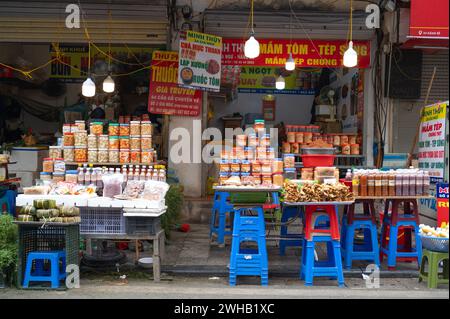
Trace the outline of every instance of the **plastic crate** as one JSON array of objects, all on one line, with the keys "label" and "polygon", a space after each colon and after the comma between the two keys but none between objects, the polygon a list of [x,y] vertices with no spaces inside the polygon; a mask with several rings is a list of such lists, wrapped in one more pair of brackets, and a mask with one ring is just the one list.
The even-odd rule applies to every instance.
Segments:
[{"label": "plastic crate", "polygon": [[127,235],[138,235],[149,236],[156,235],[161,229],[161,222],[160,217],[143,217],[127,216],[126,218],[125,216]]},{"label": "plastic crate", "polygon": [[114,208],[92,207],[81,207],[80,210],[81,223],[80,224],[80,234],[126,234],[125,223],[125,217],[124,219],[122,208]]},{"label": "plastic crate", "polygon": [[[74,264],[79,266],[79,244],[80,240],[79,225],[44,226],[36,224],[19,223],[18,228],[19,241],[17,286],[22,289],[24,274],[26,267],[27,258],[29,253],[35,251],[53,251],[64,250],[66,253],[66,264],[69,265]],[[47,283],[41,283],[41,286],[34,285],[29,288],[48,288]]]}]

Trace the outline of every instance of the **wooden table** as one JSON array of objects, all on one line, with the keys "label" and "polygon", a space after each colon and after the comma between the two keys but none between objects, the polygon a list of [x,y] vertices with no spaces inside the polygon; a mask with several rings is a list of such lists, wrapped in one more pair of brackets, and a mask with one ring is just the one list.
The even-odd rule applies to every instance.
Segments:
[{"label": "wooden table", "polygon": [[138,241],[145,240],[149,240],[153,241],[153,271],[154,281],[160,281],[161,267],[161,263],[164,258],[165,250],[165,234],[163,229],[154,235],[138,235],[116,234],[85,234],[81,235],[86,239],[86,252],[92,256],[92,246],[91,241],[92,239],[105,240],[128,241],[135,241],[136,245],[136,261],[140,260],[139,259],[139,250]]}]

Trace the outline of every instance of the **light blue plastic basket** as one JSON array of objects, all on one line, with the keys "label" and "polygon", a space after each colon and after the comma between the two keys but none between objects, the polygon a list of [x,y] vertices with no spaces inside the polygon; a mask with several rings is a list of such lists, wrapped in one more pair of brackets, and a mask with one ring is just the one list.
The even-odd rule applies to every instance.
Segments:
[{"label": "light blue plastic basket", "polygon": [[426,236],[421,234],[420,236],[422,243],[422,247],[430,251],[441,252],[448,252],[449,250],[449,239],[447,238],[438,237],[430,236]]}]

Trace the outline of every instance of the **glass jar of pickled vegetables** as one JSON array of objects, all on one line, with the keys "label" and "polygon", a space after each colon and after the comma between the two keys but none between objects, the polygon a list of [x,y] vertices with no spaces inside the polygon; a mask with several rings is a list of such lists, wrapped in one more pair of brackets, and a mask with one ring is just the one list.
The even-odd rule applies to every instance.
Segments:
[{"label": "glass jar of pickled vegetables", "polygon": [[287,135],[287,142],[290,143],[295,143],[296,141],[296,132],[288,132]]},{"label": "glass jar of pickled vegetables", "polygon": [[152,136],[150,135],[142,135],[141,138],[141,148],[144,149],[151,149],[152,147]]},{"label": "glass jar of pickled vegetables", "polygon": [[233,153],[235,154],[235,158],[239,160],[245,159],[245,155],[244,148],[239,146],[238,146],[233,149]]},{"label": "glass jar of pickled vegetables", "polygon": [[351,153],[351,148],[349,144],[342,144],[341,147],[341,154],[344,155],[350,155]]},{"label": "glass jar of pickled vegetables", "polygon": [[76,127],[77,125],[78,130],[84,131],[85,129],[86,131],[85,121],[83,120],[76,120],[75,123]]},{"label": "glass jar of pickled vegetables", "polygon": [[141,152],[141,162],[144,164],[149,164],[153,162],[153,151],[151,150],[144,150],[144,148]]},{"label": "glass jar of pickled vegetables", "polygon": [[54,167],[53,171],[56,172],[65,172],[65,162],[63,158],[55,158],[54,161]]},{"label": "glass jar of pickled vegetables", "polygon": [[119,163],[130,163],[130,151],[127,149],[120,149],[119,156]]},{"label": "glass jar of pickled vegetables", "polygon": [[304,133],[302,132],[297,132],[295,135],[295,142],[298,143],[303,143],[304,141]]},{"label": "glass jar of pickled vegetables", "polygon": [[139,149],[131,149],[130,154],[130,162],[133,163],[140,163],[141,161],[141,150]]},{"label": "glass jar of pickled vegetables", "polygon": [[130,121],[130,135],[141,135],[141,126],[140,121]]},{"label": "glass jar of pickled vegetables", "polygon": [[120,145],[119,140],[119,136],[109,136],[108,144],[108,148],[111,149],[119,149]]},{"label": "glass jar of pickled vegetables", "polygon": [[245,147],[244,150],[245,154],[245,158],[248,160],[253,160],[255,155],[254,150],[254,148],[252,147]]},{"label": "glass jar of pickled vegetables", "polygon": [[243,134],[239,134],[241,135],[236,135],[236,146],[242,147],[246,147],[247,145],[247,135]]},{"label": "glass jar of pickled vegetables", "polygon": [[229,173],[225,172],[221,172],[220,174],[219,172],[219,184],[221,185],[225,185],[225,184],[229,177]]},{"label": "glass jar of pickled vegetables", "polygon": [[357,139],[356,135],[351,135],[349,136],[349,140],[348,140],[350,145],[355,144],[357,144]]},{"label": "glass jar of pickled vegetables", "polygon": [[91,122],[90,125],[90,134],[93,134],[98,135],[103,134],[103,123],[101,122]]},{"label": "glass jar of pickled vegetables", "polygon": [[268,149],[267,147],[267,151],[266,158],[269,159],[274,159],[275,157],[275,152],[274,148],[270,147]]},{"label": "glass jar of pickled vegetables", "polygon": [[252,172],[258,174],[260,174],[262,169],[261,162],[259,161],[254,161],[250,164],[252,165]]},{"label": "glass jar of pickled vegetables", "polygon": [[275,173],[282,173],[283,171],[283,160],[280,158],[275,158],[272,162],[272,172]]},{"label": "glass jar of pickled vegetables", "polygon": [[82,146],[76,146],[74,150],[74,158],[75,162],[87,162],[87,148]]},{"label": "glass jar of pickled vegetables", "polygon": [[304,143],[307,144],[308,144],[312,142],[313,134],[312,132],[305,132],[304,135]]},{"label": "glass jar of pickled vegetables", "polygon": [[74,133],[74,145],[80,147],[87,147],[87,132],[85,131],[79,131]]},{"label": "glass jar of pickled vegetables", "polygon": [[63,151],[63,156],[65,161],[68,162],[74,162],[74,146],[64,146]]},{"label": "glass jar of pickled vegetables", "polygon": [[295,155],[293,154],[284,154],[283,157],[284,167],[287,168],[295,168]]},{"label": "glass jar of pickled vegetables", "polygon": [[120,123],[119,128],[119,135],[122,136],[129,136],[130,134],[130,125],[127,123]]},{"label": "glass jar of pickled vegetables", "polygon": [[347,135],[343,135],[342,134],[341,139],[340,141],[342,145],[345,144],[349,144],[349,139]]},{"label": "glass jar of pickled vegetables", "polygon": [[98,139],[97,140],[97,135],[93,134],[89,134],[87,138],[87,147],[90,148],[96,148],[98,147],[97,143]]},{"label": "glass jar of pickled vegetables", "polygon": [[98,149],[90,148],[89,147],[87,156],[88,162],[92,163],[96,163],[98,160]]},{"label": "glass jar of pickled vegetables", "polygon": [[153,127],[151,121],[142,121],[141,124],[141,135],[152,135],[153,133]]},{"label": "glass jar of pickled vegetables", "polygon": [[256,156],[257,159],[266,159],[267,157],[267,152],[266,147],[257,147],[256,150],[257,155]]},{"label": "glass jar of pickled vegetables", "polygon": [[[130,136],[129,145],[130,145],[130,149],[141,149],[141,140],[140,136]],[[147,146],[146,148],[148,148]]]},{"label": "glass jar of pickled vegetables", "polygon": [[300,152],[300,147],[299,143],[292,143],[291,146],[291,152],[295,154],[299,154]]},{"label": "glass jar of pickled vegetables", "polygon": [[98,155],[97,153],[98,160],[97,158],[98,163],[108,163],[109,159],[109,153],[108,149],[104,148],[100,149],[98,149]]},{"label": "glass jar of pickled vegetables", "polygon": [[119,163],[119,149],[112,149],[110,148],[108,152],[108,162],[111,163]]},{"label": "glass jar of pickled vegetables", "polygon": [[63,172],[56,172],[54,173],[53,174],[53,183],[64,182],[65,180],[65,173]]},{"label": "glass jar of pickled vegetables", "polygon": [[73,146],[75,145],[74,134],[69,132],[68,133],[64,133],[63,138],[63,145],[66,146]]},{"label": "glass jar of pickled vegetables", "polygon": [[252,133],[248,135],[248,145],[249,147],[253,147],[254,148],[258,146],[258,140],[257,135]]},{"label": "glass jar of pickled vegetables", "polygon": [[282,145],[282,153],[290,153],[291,151],[291,144],[288,142],[283,142]]},{"label": "glass jar of pickled vegetables", "polygon": [[284,178],[282,173],[276,173],[272,175],[272,179],[273,185],[277,186],[282,187],[284,183]]},{"label": "glass jar of pickled vegetables", "polygon": [[355,144],[357,143],[353,144],[350,144],[350,150],[351,148],[350,153],[352,155],[359,155],[360,153],[360,149],[359,144]]},{"label": "glass jar of pickled vegetables", "polygon": [[261,163],[261,170],[262,174],[271,174],[272,172],[272,161],[267,160],[263,160]]},{"label": "glass jar of pickled vegetables", "polygon": [[265,130],[265,121],[263,120],[255,120],[254,122],[254,126],[253,126],[255,131],[257,132],[263,130],[261,131]]},{"label": "glass jar of pickled vegetables", "polygon": [[266,186],[272,185],[272,174],[268,173],[264,174],[264,172],[261,176],[261,180],[263,185],[268,185]]},{"label": "glass jar of pickled vegetables", "polygon": [[264,134],[260,139],[260,146],[262,147],[266,147],[270,146],[270,135],[268,134]]},{"label": "glass jar of pickled vegetables", "polygon": [[120,133],[119,127],[119,123],[109,123],[108,130],[108,135],[113,136],[118,136]]},{"label": "glass jar of pickled vegetables", "polygon": [[235,160],[231,160],[230,165],[230,171],[233,172],[240,172],[241,166],[240,167],[241,163],[240,160],[236,159]]},{"label": "glass jar of pickled vegetables", "polygon": [[119,139],[119,148],[125,150],[130,149],[130,140],[129,136],[120,136]]},{"label": "glass jar of pickled vegetables", "polygon": [[230,172],[230,164],[228,160],[224,159],[222,159],[219,164],[219,171],[222,172]]},{"label": "glass jar of pickled vegetables", "polygon": [[246,160],[242,160],[241,165],[241,172],[245,173],[249,173],[251,170],[251,166],[250,161]]},{"label": "glass jar of pickled vegetables", "polygon": [[340,135],[336,134],[333,137],[333,145],[336,146],[340,146],[341,144],[341,140]]},{"label": "glass jar of pickled vegetables", "polygon": [[260,185],[262,182],[261,178],[261,174],[259,173],[252,173],[253,183],[256,185]]},{"label": "glass jar of pickled vegetables", "polygon": [[68,170],[70,171],[66,171],[65,176],[65,181],[71,183],[78,183],[78,171],[76,170]]},{"label": "glass jar of pickled vegetables", "polygon": [[49,157],[52,158],[61,158],[62,156],[61,147],[59,146],[49,146]]},{"label": "glass jar of pickled vegetables", "polygon": [[241,183],[244,185],[250,185],[254,184],[254,179],[252,175],[250,173],[246,172],[242,172],[241,175]]},{"label": "glass jar of pickled vegetables", "polygon": [[98,135],[97,140],[97,147],[100,148],[98,149],[103,148],[101,149],[110,147],[109,146],[109,136],[107,135]]},{"label": "glass jar of pickled vegetables", "polygon": [[45,172],[49,173],[53,172],[54,168],[54,159],[52,158],[44,158],[43,161],[43,172]]}]

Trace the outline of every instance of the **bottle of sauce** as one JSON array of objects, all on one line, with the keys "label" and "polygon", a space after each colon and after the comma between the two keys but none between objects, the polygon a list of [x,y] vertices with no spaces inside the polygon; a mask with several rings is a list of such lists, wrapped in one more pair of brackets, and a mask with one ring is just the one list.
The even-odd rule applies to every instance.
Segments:
[{"label": "bottle of sauce", "polygon": [[423,177],[423,196],[429,196],[430,192],[430,179],[429,172],[427,171],[425,171]]},{"label": "bottle of sauce", "polygon": [[381,175],[381,181],[382,187],[381,196],[385,198],[389,195],[389,175],[388,173],[384,173],[382,174]]},{"label": "bottle of sauce", "polygon": [[379,173],[378,173],[374,175],[375,181],[375,196],[377,197],[381,197],[382,195],[382,175]]},{"label": "bottle of sauce", "polygon": [[398,196],[402,196],[402,174],[398,172],[397,171],[395,178],[395,191],[396,189],[395,195]]},{"label": "bottle of sauce", "polygon": [[353,175],[352,182],[352,192],[355,197],[359,196],[359,191],[360,177],[358,173],[356,173]]},{"label": "bottle of sauce", "polygon": [[84,185],[84,180],[85,182],[84,175],[84,171],[82,167],[80,166],[78,169],[78,176],[77,178],[78,184],[83,185]]},{"label": "bottle of sauce", "polygon": [[146,175],[146,179],[147,181],[152,180],[152,169],[150,168],[148,168]]},{"label": "bottle of sauce", "polygon": [[366,197],[368,192],[367,188],[368,186],[368,176],[366,173],[362,173],[364,174],[360,175],[359,182],[359,195],[363,197]]},{"label": "bottle of sauce", "polygon": [[91,184],[91,169],[89,168],[87,168],[86,171],[84,178],[84,185],[88,186],[89,185]]},{"label": "bottle of sauce", "polygon": [[388,193],[389,197],[396,196],[396,186],[395,184],[396,180],[396,176],[394,171],[391,171],[389,174],[388,178],[389,178],[388,182],[388,186],[389,190]]},{"label": "bottle of sauce", "polygon": [[402,176],[402,196],[409,196],[409,174],[405,173]]},{"label": "bottle of sauce", "polygon": [[367,190],[367,196],[371,196],[371,197],[375,196],[375,176],[374,174],[370,174],[368,175]]}]

